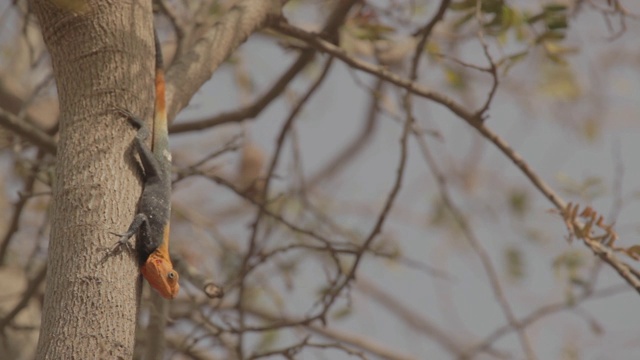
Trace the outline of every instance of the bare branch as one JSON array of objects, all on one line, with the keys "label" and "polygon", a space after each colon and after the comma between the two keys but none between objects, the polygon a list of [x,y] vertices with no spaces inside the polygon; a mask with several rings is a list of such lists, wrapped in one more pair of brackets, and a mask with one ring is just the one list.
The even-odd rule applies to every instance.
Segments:
[{"label": "bare branch", "polygon": [[206,82],[221,63],[241,44],[254,32],[263,26],[269,19],[279,16],[282,7],[287,0],[242,0],[225,14],[224,18],[213,26],[200,37],[186,53],[175,60],[167,72],[167,93],[168,115],[171,120],[177,113],[187,105],[195,92]]},{"label": "bare branch", "polygon": [[32,143],[48,153],[52,154],[56,154],[56,143],[50,136],[40,129],[26,122],[14,115],[0,108],[0,125],[14,132]]},{"label": "bare branch", "polygon": [[45,279],[47,268],[44,264],[36,274],[34,278],[30,280],[25,290],[22,295],[20,300],[11,311],[8,312],[0,321],[0,333],[4,333],[6,327],[10,325],[13,320],[29,303],[31,299],[35,296],[36,292]]},{"label": "bare branch", "polygon": [[[524,328],[548,316],[561,311],[575,308],[584,302],[614,295],[628,291],[629,287],[625,285],[615,285],[590,293],[585,293],[571,301],[565,301],[553,304],[543,306],[535,310],[528,315],[516,323],[519,328]],[[510,323],[497,329],[479,343],[466,351],[459,359],[474,359],[477,353],[486,349],[492,344],[511,331],[516,330]]]},{"label": "bare branch", "polygon": [[[25,181],[24,188],[20,194],[19,199],[14,206],[13,214],[6,233],[4,236],[0,245],[0,265],[6,265],[8,251],[13,235],[19,230],[20,220],[28,200],[31,199],[37,178],[38,166],[35,167],[33,174],[29,175]],[[44,152],[40,151],[36,159],[41,160]]]},{"label": "bare branch", "polygon": [[349,55],[345,50],[322,39],[316,34],[306,31],[284,23],[278,23],[271,26],[277,31],[289,36],[303,40],[307,42],[319,50],[331,54],[353,68],[363,71],[406,89],[416,95],[429,99],[446,107],[463,119],[468,119],[478,122],[482,121],[475,114],[470,112],[462,105],[456,101],[440,93],[428,89],[418,84],[393,73],[382,66],[375,65],[365,61],[357,59]]},{"label": "bare branch", "polygon": [[[338,341],[358,348],[384,359],[395,360],[412,360],[416,358],[387,348],[380,343],[362,336],[323,326],[313,325],[309,324],[304,326],[309,330],[324,337]],[[265,311],[249,307],[245,309],[251,315],[270,321],[284,321],[290,323],[299,323],[300,321],[283,316],[275,316]]]},{"label": "bare branch", "polygon": [[[383,79],[401,87],[412,93],[432,100],[445,106],[478,131],[505,154],[556,207],[560,211],[564,210],[566,203],[539,175],[533,171],[522,157],[510,147],[508,143],[484,125],[481,115],[477,112],[470,112],[457,102],[445,96],[427,89],[409,80],[396,75],[383,68],[349,56],[343,49],[320,39],[316,35],[283,23],[273,25],[275,30],[287,35],[306,41],[318,49],[334,56],[351,66]],[[613,249],[595,241],[584,241],[585,245],[595,254],[606,262],[640,293],[640,276],[636,275],[636,271],[616,257]],[[577,225],[581,227],[582,223]]]},{"label": "bare branch", "polygon": [[458,356],[463,354],[463,346],[461,342],[440,328],[430,320],[417,312],[410,309],[390,294],[381,289],[365,277],[360,276],[355,283],[355,287],[369,298],[383,306],[389,311],[398,317],[414,330],[432,339],[439,345],[449,352]]},{"label": "bare branch", "polygon": [[170,129],[170,133],[180,133],[205,129],[231,122],[239,122],[248,119],[253,119],[259,114],[275,99],[286,89],[288,84],[310,63],[313,58],[314,52],[305,49],[294,63],[275,83],[270,89],[253,103],[245,107],[232,111],[219,114],[207,119],[192,121],[193,122],[174,124]]}]

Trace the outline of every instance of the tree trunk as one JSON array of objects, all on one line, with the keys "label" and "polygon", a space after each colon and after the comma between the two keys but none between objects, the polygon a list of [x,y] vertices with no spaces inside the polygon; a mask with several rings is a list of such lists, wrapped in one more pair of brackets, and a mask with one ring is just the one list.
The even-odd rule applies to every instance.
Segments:
[{"label": "tree trunk", "polygon": [[[58,8],[49,0],[32,0],[31,5],[40,23],[45,42],[50,52],[60,101],[60,136],[57,154],[56,176],[53,188],[52,223],[42,327],[37,352],[38,359],[88,359],[93,358],[130,359],[133,353],[139,274],[135,256],[127,251],[108,257],[109,250],[118,239],[109,232],[124,232],[133,218],[141,188],[138,167],[133,160],[131,144],[135,131],[123,117],[112,111],[114,106],[124,107],[148,120],[153,110],[153,78],[154,60],[151,0],[121,1],[57,1]],[[79,7],[64,4],[85,4]]]}]

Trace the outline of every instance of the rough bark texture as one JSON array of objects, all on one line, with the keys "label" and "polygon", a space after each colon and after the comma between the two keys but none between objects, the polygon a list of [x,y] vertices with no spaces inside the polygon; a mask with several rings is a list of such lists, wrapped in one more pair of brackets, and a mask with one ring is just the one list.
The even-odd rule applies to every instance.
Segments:
[{"label": "rough bark texture", "polygon": [[108,250],[118,239],[108,232],[124,232],[133,217],[141,188],[130,145],[135,132],[127,122],[111,110],[116,105],[125,107],[149,120],[153,107],[152,99],[154,62],[152,32],[151,0],[120,1],[90,0],[86,11],[75,13],[44,0],[31,0],[31,7],[39,20],[45,41],[50,52],[59,95],[61,113],[59,145],[57,155],[56,178],[53,190],[52,226],[42,328],[37,353],[38,359],[130,359],[133,355],[138,271],[134,257],[126,252],[107,258]]}]

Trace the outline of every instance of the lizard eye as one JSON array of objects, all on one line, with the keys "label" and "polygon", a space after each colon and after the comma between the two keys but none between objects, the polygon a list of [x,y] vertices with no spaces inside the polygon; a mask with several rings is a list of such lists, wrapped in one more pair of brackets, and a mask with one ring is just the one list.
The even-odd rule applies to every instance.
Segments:
[{"label": "lizard eye", "polygon": [[176,277],[176,273],[174,271],[170,271],[172,272],[169,272],[167,276],[168,276],[169,279],[175,279]]}]

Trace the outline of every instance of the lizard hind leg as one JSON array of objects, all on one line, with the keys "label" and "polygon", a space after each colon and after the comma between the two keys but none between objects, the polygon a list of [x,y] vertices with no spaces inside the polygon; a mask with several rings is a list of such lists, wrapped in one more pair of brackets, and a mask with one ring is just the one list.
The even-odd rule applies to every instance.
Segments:
[{"label": "lizard hind leg", "polygon": [[136,128],[139,130],[136,137],[143,142],[149,137],[150,133],[148,128],[145,124],[144,121],[132,113],[130,111],[120,107],[115,107],[115,110],[120,114],[126,117],[129,122]]},{"label": "lizard hind leg", "polygon": [[135,146],[139,155],[145,174],[145,178],[156,177],[160,174],[161,170],[160,164],[159,164],[150,148],[145,143],[145,141],[150,135],[149,129],[141,119],[137,117],[129,111],[123,108],[115,107],[116,111],[128,119],[134,127],[138,128],[138,132],[135,139]]}]

